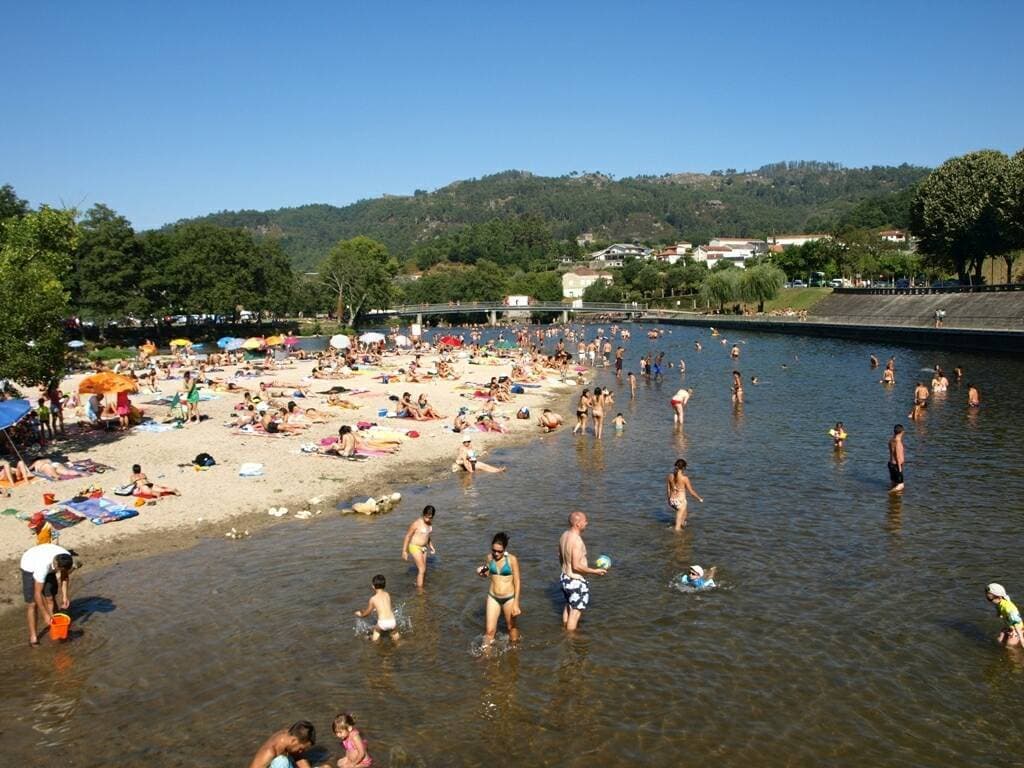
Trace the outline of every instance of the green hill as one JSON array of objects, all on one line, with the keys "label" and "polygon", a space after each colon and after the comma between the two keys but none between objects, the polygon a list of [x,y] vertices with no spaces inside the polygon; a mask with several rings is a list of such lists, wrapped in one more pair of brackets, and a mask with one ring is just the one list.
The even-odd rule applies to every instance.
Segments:
[{"label": "green hill", "polygon": [[595,172],[546,178],[521,171],[509,171],[474,179],[454,182],[433,192],[417,191],[413,196],[387,196],[342,207],[317,204],[267,211],[220,212],[193,220],[246,229],[277,238],[297,269],[312,269],[336,241],[362,234],[384,242],[395,255],[407,256],[415,245],[469,224],[527,215],[538,217],[547,223],[556,239],[570,239],[589,232],[599,241],[635,241],[655,244],[684,239],[699,243],[715,236],[759,236],[804,231],[832,231],[847,226],[906,226],[911,191],[929,170],[909,165],[852,169],[829,163],[795,162],[769,165],[752,172],[716,171],[709,174],[672,174],[615,179]]}]

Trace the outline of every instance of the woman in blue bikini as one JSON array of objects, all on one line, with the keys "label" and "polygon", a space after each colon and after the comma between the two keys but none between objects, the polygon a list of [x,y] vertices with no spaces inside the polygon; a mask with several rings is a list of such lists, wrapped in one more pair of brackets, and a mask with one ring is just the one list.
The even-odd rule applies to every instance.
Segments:
[{"label": "woman in blue bikini", "polygon": [[478,576],[489,579],[489,589],[486,601],[486,624],[484,645],[488,647],[493,641],[497,630],[499,615],[503,614],[508,628],[510,642],[518,642],[519,636],[515,618],[521,614],[519,599],[521,591],[520,571],[517,557],[507,552],[508,536],[503,532],[497,532],[492,539],[491,551],[486,563],[477,569]]}]

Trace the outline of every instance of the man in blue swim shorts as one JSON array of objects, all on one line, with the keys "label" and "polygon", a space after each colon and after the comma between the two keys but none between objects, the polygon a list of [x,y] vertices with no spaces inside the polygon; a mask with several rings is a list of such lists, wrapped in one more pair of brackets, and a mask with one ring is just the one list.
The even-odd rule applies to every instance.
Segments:
[{"label": "man in blue swim shorts", "polygon": [[588,567],[586,548],[581,535],[589,523],[586,516],[582,511],[574,511],[569,516],[569,528],[560,536],[559,549],[561,569],[560,584],[566,603],[562,616],[563,626],[570,631],[575,631],[583,612],[589,607],[590,596],[589,585],[584,574],[605,575],[606,570]]}]

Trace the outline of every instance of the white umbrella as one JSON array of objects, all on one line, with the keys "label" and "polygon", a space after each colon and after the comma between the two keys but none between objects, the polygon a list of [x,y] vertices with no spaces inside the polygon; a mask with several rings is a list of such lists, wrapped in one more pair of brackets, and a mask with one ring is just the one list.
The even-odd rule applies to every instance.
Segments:
[{"label": "white umbrella", "polygon": [[336,349],[344,349],[349,347],[351,343],[350,338],[343,334],[338,334],[331,337],[329,341],[330,346]]},{"label": "white umbrella", "polygon": [[364,343],[373,343],[385,340],[385,336],[383,334],[376,332],[368,332],[360,336],[359,340]]},{"label": "white umbrella", "polygon": [[395,342],[396,346],[405,347],[411,346],[412,343],[409,337],[404,335],[397,335],[395,338]]}]

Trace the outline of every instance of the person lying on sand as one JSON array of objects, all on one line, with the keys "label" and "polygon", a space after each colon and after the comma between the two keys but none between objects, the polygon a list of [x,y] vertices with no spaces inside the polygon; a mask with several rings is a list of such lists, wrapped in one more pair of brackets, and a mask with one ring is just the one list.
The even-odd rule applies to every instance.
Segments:
[{"label": "person lying on sand", "polygon": [[130,481],[134,486],[133,495],[138,496],[157,496],[172,495],[179,496],[182,494],[176,489],[152,483],[141,469],[141,465],[135,464],[132,468],[132,473]]},{"label": "person lying on sand", "polygon": [[74,470],[62,463],[45,458],[41,458],[33,462],[29,467],[32,472],[43,476],[53,481],[80,478],[86,476],[82,473]]}]

